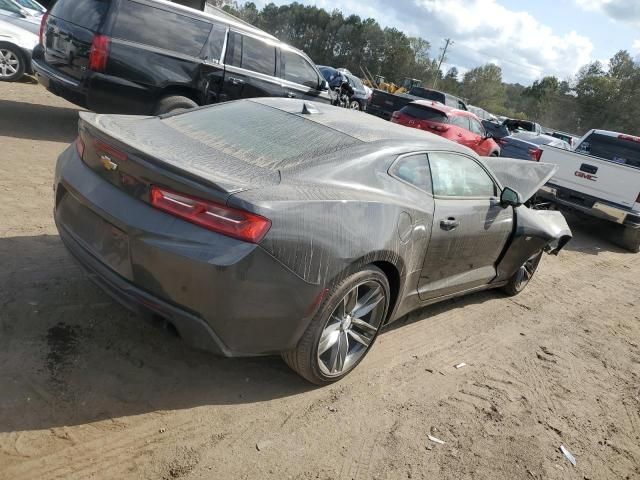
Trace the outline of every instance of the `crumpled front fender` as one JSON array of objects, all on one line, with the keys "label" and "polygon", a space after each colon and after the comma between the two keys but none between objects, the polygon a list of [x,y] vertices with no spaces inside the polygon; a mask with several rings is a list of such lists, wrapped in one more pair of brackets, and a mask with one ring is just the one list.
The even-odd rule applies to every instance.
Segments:
[{"label": "crumpled front fender", "polygon": [[498,274],[494,282],[507,281],[527,259],[537,252],[543,250],[550,254],[555,255],[572,239],[572,233],[563,215],[559,211],[533,210],[523,206],[515,208],[516,225],[512,238],[507,247],[502,258],[498,263],[497,270]]}]

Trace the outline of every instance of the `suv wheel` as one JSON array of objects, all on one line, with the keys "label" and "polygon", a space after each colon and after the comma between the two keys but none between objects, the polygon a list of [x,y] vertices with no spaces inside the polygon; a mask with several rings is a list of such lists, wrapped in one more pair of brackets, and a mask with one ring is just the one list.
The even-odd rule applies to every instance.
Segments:
[{"label": "suv wheel", "polygon": [[22,53],[19,48],[14,45],[0,42],[0,81],[14,81],[19,79],[25,74],[25,61]]},{"label": "suv wheel", "polygon": [[519,268],[509,281],[503,288],[503,291],[510,296],[514,296],[523,291],[528,284],[535,273],[540,262],[543,253],[542,249],[529,257]]},{"label": "suv wheel", "polygon": [[370,350],[386,317],[390,295],[388,280],[383,272],[375,266],[369,266],[347,278],[331,289],[294,350],[282,354],[283,358],[290,367],[307,380],[318,385],[331,383],[341,379],[354,369]]},{"label": "suv wheel", "polygon": [[361,110],[361,108],[360,103],[356,100],[352,100],[349,105],[349,108],[355,110]]},{"label": "suv wheel", "polygon": [[197,107],[197,103],[189,98],[183,96],[179,96],[170,96],[164,97],[158,102],[154,111],[154,115],[160,115],[168,113],[177,113]]}]

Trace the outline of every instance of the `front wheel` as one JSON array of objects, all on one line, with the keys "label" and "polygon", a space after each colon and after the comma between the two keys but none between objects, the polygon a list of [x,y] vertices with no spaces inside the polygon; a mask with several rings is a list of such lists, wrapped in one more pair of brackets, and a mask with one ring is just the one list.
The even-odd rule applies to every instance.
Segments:
[{"label": "front wheel", "polygon": [[330,290],[295,349],[282,354],[284,361],[301,376],[311,382],[319,385],[331,383],[340,380],[356,367],[369,351],[375,340],[386,316],[389,305],[390,292],[388,280],[383,272],[375,266],[369,266],[363,270],[351,275]]},{"label": "front wheel", "polygon": [[24,75],[26,68],[26,64],[22,53],[19,48],[12,44],[0,42],[0,81],[15,81],[20,79]]},{"label": "front wheel", "polygon": [[519,268],[502,290],[510,296],[514,296],[523,291],[528,284],[535,273],[542,257],[543,251],[541,250],[530,256]]}]

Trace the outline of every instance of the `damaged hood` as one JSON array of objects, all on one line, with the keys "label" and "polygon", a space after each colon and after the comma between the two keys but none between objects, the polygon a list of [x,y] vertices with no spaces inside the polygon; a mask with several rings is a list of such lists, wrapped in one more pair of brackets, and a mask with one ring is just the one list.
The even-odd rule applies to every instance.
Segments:
[{"label": "damaged hood", "polygon": [[498,157],[481,157],[481,160],[486,166],[495,176],[503,187],[509,187],[519,193],[523,202],[525,202],[535,195],[538,190],[557,172],[559,166],[552,164],[517,159]]}]

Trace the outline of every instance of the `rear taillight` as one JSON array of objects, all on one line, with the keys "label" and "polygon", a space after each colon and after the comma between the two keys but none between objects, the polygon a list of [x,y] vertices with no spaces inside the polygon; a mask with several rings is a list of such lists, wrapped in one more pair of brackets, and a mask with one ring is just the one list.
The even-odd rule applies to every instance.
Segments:
[{"label": "rear taillight", "polygon": [[528,153],[533,161],[540,161],[540,159],[542,155],[542,150],[538,148],[530,148],[528,149]]},{"label": "rear taillight", "polygon": [[495,140],[498,144],[503,146],[506,145],[507,145],[508,141],[503,138],[496,138]]},{"label": "rear taillight", "polygon": [[93,71],[100,72],[104,72],[106,69],[107,61],[109,56],[110,42],[109,37],[102,35],[94,35],[89,54],[89,64],[88,68]]},{"label": "rear taillight", "polygon": [[84,142],[80,136],[78,136],[75,142],[76,149],[79,156],[82,160],[84,154],[85,146]]},{"label": "rear taillight", "polygon": [[46,24],[49,14],[48,12],[42,16],[40,28],[39,33],[39,43],[43,45],[45,44],[45,41],[44,36],[46,28]]},{"label": "rear taillight", "polygon": [[261,216],[242,210],[228,207],[224,205],[174,192],[152,185],[150,199],[153,207],[212,231],[234,238],[251,243],[259,243],[270,229],[271,221]]},{"label": "rear taillight", "polygon": [[640,137],[629,135],[624,134],[620,134],[619,136],[618,134],[618,138],[622,140],[630,141],[638,143],[640,143]]}]

